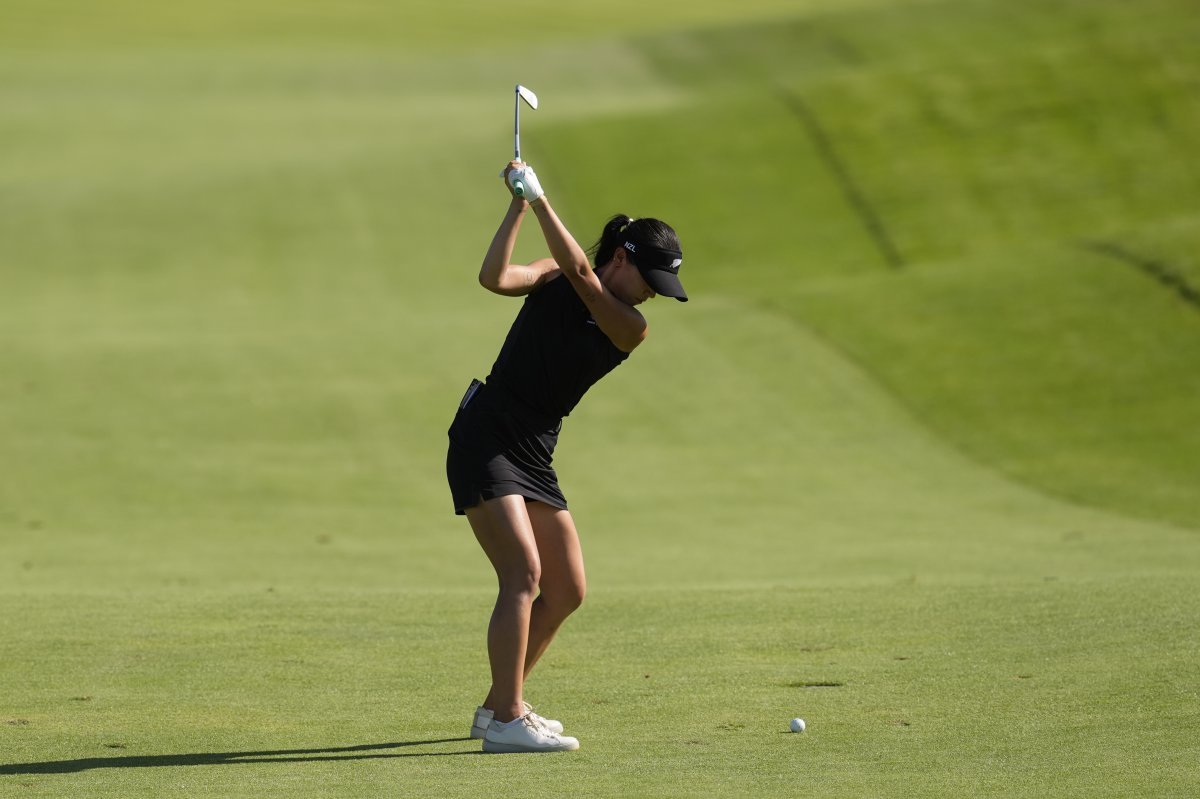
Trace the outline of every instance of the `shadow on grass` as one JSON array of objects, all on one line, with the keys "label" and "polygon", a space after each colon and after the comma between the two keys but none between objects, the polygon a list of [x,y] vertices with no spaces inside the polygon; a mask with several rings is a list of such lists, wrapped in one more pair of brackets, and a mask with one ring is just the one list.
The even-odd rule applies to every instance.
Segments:
[{"label": "shadow on grass", "polygon": [[456,756],[483,754],[478,748],[468,751],[399,753],[380,751],[420,746],[469,741],[469,737],[446,739],[357,745],[348,747],[265,751],[107,757],[4,765],[0,765],[0,775],[73,773],[95,769],[114,769],[278,763],[300,763],[420,757]]}]

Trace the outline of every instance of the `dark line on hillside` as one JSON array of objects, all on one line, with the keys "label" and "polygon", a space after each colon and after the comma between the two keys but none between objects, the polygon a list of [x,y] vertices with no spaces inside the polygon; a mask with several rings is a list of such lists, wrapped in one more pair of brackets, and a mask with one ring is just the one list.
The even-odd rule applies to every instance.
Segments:
[{"label": "dark line on hillside", "polygon": [[785,106],[794,113],[804,126],[810,140],[821,159],[840,185],[846,199],[863,224],[887,265],[897,270],[905,265],[881,218],[851,173],[845,161],[837,152],[830,137],[818,117],[799,95],[780,87],[779,94]]},{"label": "dark line on hillside", "polygon": [[1184,276],[1165,262],[1133,253],[1117,243],[1101,241],[1084,241],[1081,246],[1095,253],[1115,259],[1135,267],[1165,287],[1174,291],[1187,303],[1200,311],[1200,291],[1190,284]]}]

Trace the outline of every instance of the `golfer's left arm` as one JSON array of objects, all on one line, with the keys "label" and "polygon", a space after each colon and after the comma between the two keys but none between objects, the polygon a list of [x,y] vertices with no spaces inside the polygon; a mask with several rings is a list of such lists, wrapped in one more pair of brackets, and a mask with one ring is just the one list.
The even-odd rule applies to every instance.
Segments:
[{"label": "golfer's left arm", "polygon": [[648,327],[645,319],[639,311],[619,299],[606,289],[592,268],[585,253],[562,223],[544,196],[530,203],[540,225],[555,263],[587,307],[597,325],[620,351],[631,352],[646,338]]}]

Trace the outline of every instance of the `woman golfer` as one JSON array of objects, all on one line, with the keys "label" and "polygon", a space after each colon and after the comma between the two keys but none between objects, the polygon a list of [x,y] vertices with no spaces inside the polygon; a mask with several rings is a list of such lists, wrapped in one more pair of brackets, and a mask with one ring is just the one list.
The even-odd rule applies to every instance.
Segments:
[{"label": "woman golfer", "polygon": [[[540,752],[578,749],[579,740],[562,735],[563,724],[536,715],[523,698],[523,683],[566,618],[581,604],[587,587],[579,537],[551,462],[562,421],[594,383],[621,363],[647,336],[647,322],[635,306],[659,294],[687,300],[678,276],[682,254],[676,233],[662,221],[615,216],[607,224],[594,250],[595,268],[549,204],[532,168],[513,160],[502,174],[513,198],[484,258],[478,281],[492,293],[526,297],[485,383],[472,380],[450,428],[447,471],[456,513],[465,515],[498,576],[499,592],[487,634],[492,686],[475,715],[471,736],[482,739],[484,752]],[[552,256],[522,265],[509,263],[523,216],[532,206]],[[517,180],[525,187],[521,197],[512,188]]]}]

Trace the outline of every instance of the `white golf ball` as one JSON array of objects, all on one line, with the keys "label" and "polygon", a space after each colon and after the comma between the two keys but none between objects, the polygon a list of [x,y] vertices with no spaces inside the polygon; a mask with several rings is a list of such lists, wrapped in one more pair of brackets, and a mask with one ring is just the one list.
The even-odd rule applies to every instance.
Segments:
[{"label": "white golf ball", "polygon": [[798,733],[803,732],[806,728],[806,724],[804,720],[800,718],[793,718],[790,723],[790,728],[793,733]]}]

